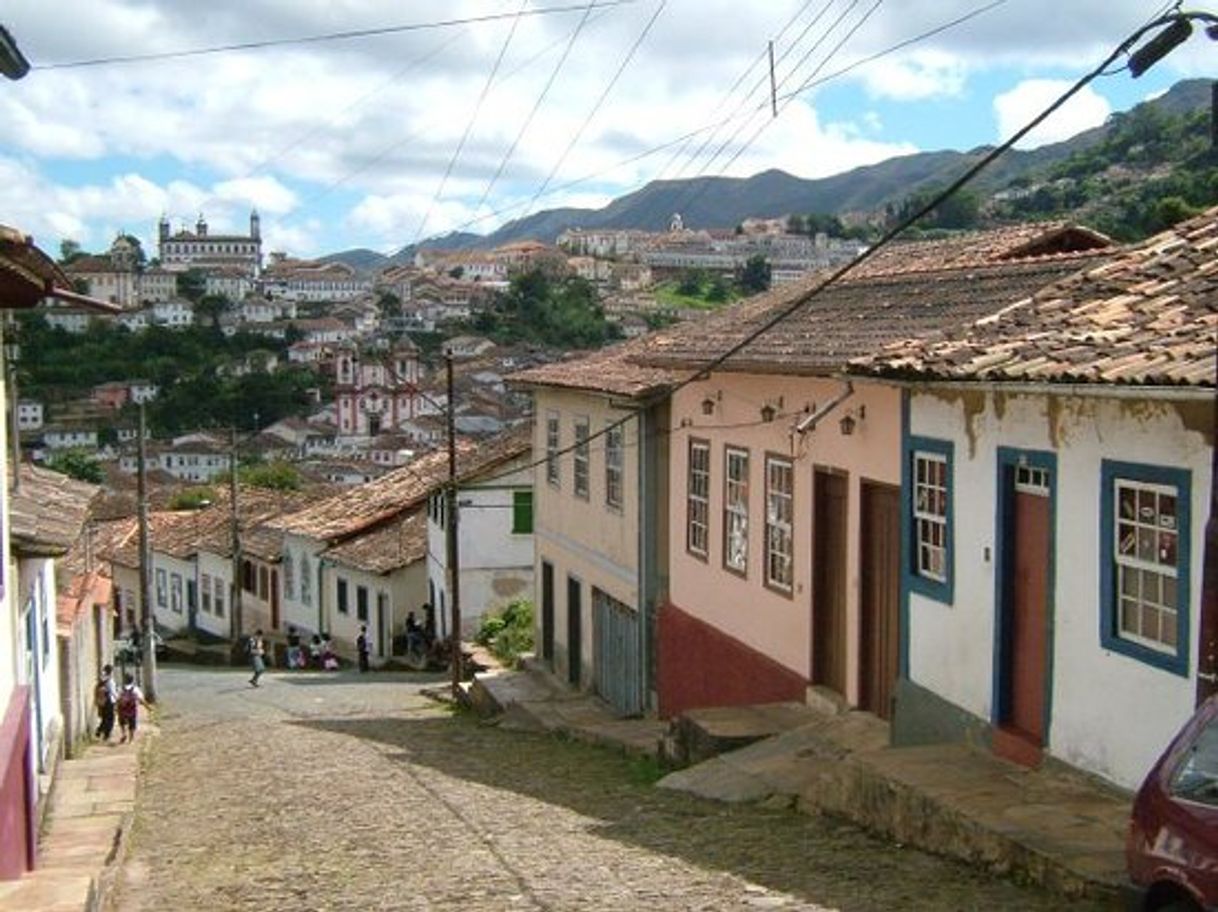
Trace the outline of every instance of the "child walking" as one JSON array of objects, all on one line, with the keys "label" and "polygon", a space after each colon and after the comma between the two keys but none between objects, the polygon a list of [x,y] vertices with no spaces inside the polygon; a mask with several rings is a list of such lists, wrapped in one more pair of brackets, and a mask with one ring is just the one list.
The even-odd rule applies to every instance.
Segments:
[{"label": "child walking", "polygon": [[138,720],[138,710],[141,703],[145,708],[149,706],[141,690],[135,683],[132,674],[124,673],[123,686],[119,693],[117,703],[117,715],[121,733],[120,743],[124,743],[129,740],[134,741],[136,735]]}]

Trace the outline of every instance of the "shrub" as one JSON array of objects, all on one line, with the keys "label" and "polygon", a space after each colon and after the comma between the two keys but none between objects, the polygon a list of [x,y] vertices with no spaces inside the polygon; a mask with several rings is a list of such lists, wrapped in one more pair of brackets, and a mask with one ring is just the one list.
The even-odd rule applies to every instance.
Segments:
[{"label": "shrub", "polygon": [[532,651],[534,645],[533,628],[533,604],[527,600],[518,600],[511,603],[500,612],[484,616],[474,640],[489,649],[499,659],[509,665],[514,665],[522,655]]}]

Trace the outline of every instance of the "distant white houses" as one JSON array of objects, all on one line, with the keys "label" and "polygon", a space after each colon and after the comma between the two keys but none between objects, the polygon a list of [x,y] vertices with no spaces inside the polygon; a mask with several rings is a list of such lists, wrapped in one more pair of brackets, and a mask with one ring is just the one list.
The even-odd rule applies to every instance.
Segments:
[{"label": "distant white houses", "polygon": [[18,403],[17,416],[18,427],[19,431],[34,431],[42,428],[44,421],[44,408],[41,402],[27,399],[23,399]]}]

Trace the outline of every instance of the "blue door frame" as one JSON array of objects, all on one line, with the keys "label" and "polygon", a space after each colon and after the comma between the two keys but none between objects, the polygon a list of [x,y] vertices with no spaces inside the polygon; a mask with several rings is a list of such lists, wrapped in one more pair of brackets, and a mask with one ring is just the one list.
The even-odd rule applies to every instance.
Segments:
[{"label": "blue door frame", "polygon": [[996,727],[1002,724],[1009,714],[1011,695],[1004,671],[1004,660],[1009,652],[1012,620],[1011,590],[1007,579],[1012,567],[1014,542],[1011,533],[1014,515],[1015,471],[1024,466],[1048,471],[1049,481],[1049,534],[1046,590],[1045,695],[1042,721],[1045,741],[1048,745],[1051,731],[1053,688],[1055,598],[1058,476],[1057,456],[1055,452],[1004,447],[999,447],[996,456],[995,519],[994,624],[991,723]]}]

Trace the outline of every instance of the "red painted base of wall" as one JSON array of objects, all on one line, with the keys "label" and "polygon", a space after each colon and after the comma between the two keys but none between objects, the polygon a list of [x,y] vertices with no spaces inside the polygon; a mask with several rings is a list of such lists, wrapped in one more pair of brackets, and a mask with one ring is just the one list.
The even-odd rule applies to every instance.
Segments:
[{"label": "red painted base of wall", "polygon": [[658,616],[658,678],[659,716],[671,718],[691,709],[706,707],[757,704],[805,699],[807,679],[671,604],[661,606]]},{"label": "red painted base of wall", "polygon": [[28,687],[16,687],[12,693],[0,724],[0,880],[15,879],[34,867],[36,855],[36,804],[33,775],[30,763],[30,720]]}]

